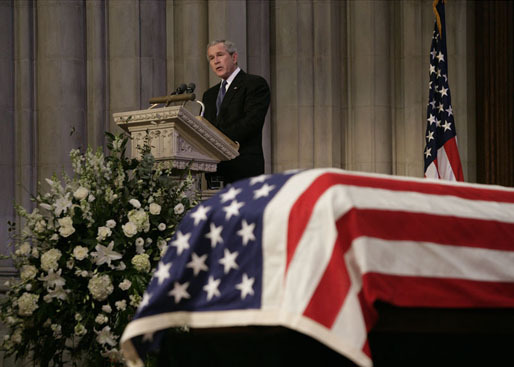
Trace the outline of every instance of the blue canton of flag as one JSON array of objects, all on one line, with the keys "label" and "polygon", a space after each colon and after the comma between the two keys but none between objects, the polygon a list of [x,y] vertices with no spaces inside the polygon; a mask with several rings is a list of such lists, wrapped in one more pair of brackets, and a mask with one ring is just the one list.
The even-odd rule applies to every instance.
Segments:
[{"label": "blue canton of flag", "polygon": [[[226,188],[217,195],[202,203],[188,213],[179,226],[155,272],[139,306],[135,319],[149,318],[167,313],[181,311],[192,311],[196,312],[259,308],[261,303],[263,254],[261,246],[264,208],[291,176],[293,172],[270,176],[264,175],[241,181]],[[131,339],[139,355],[145,355],[150,351],[157,349],[166,331],[158,331]]]},{"label": "blue canton of flag", "polygon": [[454,121],[448,77],[445,20],[444,1],[435,0],[434,5],[434,12],[436,16],[436,20],[431,44],[429,78],[429,102],[427,106],[427,113],[426,144],[424,152],[424,166],[425,176],[431,178],[463,181],[463,174],[456,139],[456,130]]}]

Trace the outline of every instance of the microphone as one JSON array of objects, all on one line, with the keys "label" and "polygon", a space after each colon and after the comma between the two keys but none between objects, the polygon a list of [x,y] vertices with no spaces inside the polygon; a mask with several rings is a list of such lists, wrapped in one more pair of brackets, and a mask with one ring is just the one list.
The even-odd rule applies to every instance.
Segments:
[{"label": "microphone", "polygon": [[194,92],[196,86],[195,83],[192,82],[188,84],[186,91],[188,93],[193,93],[193,90]]},{"label": "microphone", "polygon": [[171,93],[171,95],[177,95],[182,94],[186,91],[187,87],[186,84],[183,83],[179,85],[174,92]]}]

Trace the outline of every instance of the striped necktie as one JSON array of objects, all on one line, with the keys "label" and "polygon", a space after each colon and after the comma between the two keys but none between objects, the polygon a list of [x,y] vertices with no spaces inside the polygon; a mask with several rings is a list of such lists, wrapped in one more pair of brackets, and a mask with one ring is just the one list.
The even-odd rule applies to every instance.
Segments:
[{"label": "striped necktie", "polygon": [[219,114],[220,108],[221,105],[226,92],[226,88],[227,82],[226,80],[223,80],[221,85],[219,91],[216,101],[217,115]]}]

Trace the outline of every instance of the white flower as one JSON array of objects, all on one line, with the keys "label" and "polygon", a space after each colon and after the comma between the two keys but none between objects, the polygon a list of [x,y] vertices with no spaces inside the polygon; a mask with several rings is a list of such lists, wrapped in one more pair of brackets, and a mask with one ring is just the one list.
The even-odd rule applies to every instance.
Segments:
[{"label": "white flower", "polygon": [[113,286],[110,277],[107,275],[96,275],[90,279],[88,284],[88,288],[92,295],[95,300],[101,301],[105,300],[113,291]]},{"label": "white flower", "polygon": [[46,229],[46,221],[44,220],[40,220],[36,222],[34,229],[35,232],[40,233],[44,232]]},{"label": "white flower", "polygon": [[130,288],[132,283],[131,282],[131,281],[127,279],[123,279],[125,280],[119,284],[119,288],[125,291],[129,289]]},{"label": "white flower", "polygon": [[59,232],[63,237],[67,237],[74,233],[75,231],[71,217],[67,216],[68,217],[59,218],[58,220],[59,226],[60,224]]},{"label": "white flower", "polygon": [[51,327],[51,329],[53,332],[54,337],[57,338],[57,339],[62,337],[62,329],[61,325],[56,324],[52,324]]},{"label": "white flower", "polygon": [[108,317],[102,314],[98,314],[96,318],[95,317],[95,322],[101,325],[108,322]]},{"label": "white flower", "polygon": [[161,223],[158,225],[158,229],[161,231],[164,231],[166,229],[166,225],[165,223]]},{"label": "white flower", "polygon": [[123,225],[122,224],[122,228],[124,233],[127,237],[133,237],[138,232],[137,227],[133,222],[130,221]]},{"label": "white flower", "polygon": [[73,255],[75,258],[76,259],[80,261],[84,259],[88,256],[88,248],[80,246],[76,246],[73,251]]},{"label": "white flower", "polygon": [[126,309],[126,300],[121,300],[116,302],[115,301],[115,306],[118,310],[122,311]]},{"label": "white flower", "polygon": [[93,202],[95,200],[95,196],[91,194],[88,196],[88,202]]},{"label": "white flower", "polygon": [[184,205],[181,203],[177,204],[174,208],[174,213],[177,215],[179,215],[183,213],[184,211]]},{"label": "white flower", "polygon": [[71,270],[74,266],[74,264],[75,262],[73,258],[69,258],[66,263],[66,267]]},{"label": "white flower", "polygon": [[134,208],[139,209],[141,206],[140,202],[136,199],[133,199],[129,200],[129,202]]},{"label": "white flower", "polygon": [[107,227],[112,229],[116,227],[116,221],[111,219],[106,222],[106,227]]},{"label": "white flower", "polygon": [[52,209],[52,206],[46,203],[41,203],[38,205],[44,209],[45,209],[49,211]]},{"label": "white flower", "polygon": [[142,246],[144,245],[144,241],[143,238],[139,237],[138,237],[135,242],[136,246]]},{"label": "white flower", "polygon": [[112,309],[110,305],[108,304],[102,306],[102,311],[106,312],[107,313],[111,313],[112,311]]},{"label": "white flower", "polygon": [[55,202],[54,206],[55,206],[54,212],[56,216],[60,216],[62,213],[66,213],[71,206],[72,206],[72,202],[69,198],[70,193],[65,193],[67,194],[63,197],[58,198]]},{"label": "white flower", "polygon": [[107,237],[111,236],[112,232],[110,228],[108,227],[102,226],[98,228],[97,237],[96,236],[97,241],[101,241],[106,239]]},{"label": "white flower", "polygon": [[76,313],[75,316],[75,320],[77,321],[81,321],[83,318],[81,314],[80,313]]},{"label": "white flower", "polygon": [[122,254],[119,253],[113,250],[114,242],[115,241],[111,241],[107,247],[98,244],[95,248],[98,251],[90,253],[95,259],[95,263],[99,266],[105,263],[111,266],[111,261],[118,260],[122,258]]},{"label": "white flower", "polygon": [[74,331],[75,335],[80,336],[85,335],[87,332],[87,330],[83,324],[79,323],[75,326]]},{"label": "white flower", "polygon": [[142,231],[143,229],[146,233],[149,230],[150,226],[148,213],[146,213],[143,209],[135,210],[135,209],[128,212],[127,216],[130,222],[134,223],[137,227],[138,231]]},{"label": "white flower", "polygon": [[64,290],[61,286],[57,286],[55,289],[49,290],[49,292],[48,294],[44,296],[44,298],[45,302],[49,302],[45,297],[49,297],[50,301],[52,300],[50,299],[56,298],[64,301],[65,300],[67,299],[67,292],[68,294],[69,290]]},{"label": "white flower", "polygon": [[23,265],[21,269],[20,276],[23,281],[26,281],[32,279],[37,275],[38,271],[36,267],[31,265]]},{"label": "white flower", "polygon": [[32,284],[28,283],[30,284],[26,284],[25,286],[25,288],[27,291],[31,291],[32,289]]},{"label": "white flower", "polygon": [[159,215],[161,211],[161,206],[159,204],[155,203],[151,203],[149,206],[149,210],[152,215]]},{"label": "white flower", "polygon": [[41,268],[47,272],[51,270],[56,270],[58,267],[58,262],[62,255],[61,251],[57,249],[50,249],[41,256]]},{"label": "white flower", "polygon": [[32,253],[31,253],[34,258],[38,258],[39,256],[39,251],[37,247],[35,247],[32,249]]},{"label": "white flower", "polygon": [[22,330],[21,328],[17,328],[13,334],[10,338],[12,342],[16,344],[20,344],[22,341]]},{"label": "white flower", "polygon": [[113,346],[117,345],[116,338],[117,337],[113,335],[110,330],[111,330],[109,326],[106,326],[99,332],[95,330],[95,332],[97,335],[96,341],[101,345],[110,344],[108,345]]},{"label": "white flower", "polygon": [[111,348],[113,349],[106,349],[106,351],[101,353],[102,356],[106,358],[110,361],[119,362],[117,361],[122,361],[123,357],[123,354],[115,348]]},{"label": "white flower", "polygon": [[89,192],[90,191],[86,188],[81,186],[73,193],[74,198],[78,200],[83,200],[88,196]]},{"label": "white flower", "polygon": [[131,262],[134,266],[136,270],[143,272],[148,272],[150,269],[151,264],[150,263],[148,254],[138,254],[140,255],[136,255],[132,258]]},{"label": "white flower", "polygon": [[29,316],[39,307],[37,303],[39,298],[39,295],[29,293],[25,292],[19,298],[17,302],[18,304],[18,314],[21,316]]},{"label": "white flower", "polygon": [[25,256],[29,255],[31,251],[31,247],[30,243],[26,242],[25,242],[20,246],[19,251],[20,249],[20,254]]},{"label": "white flower", "polygon": [[48,290],[50,288],[55,288],[64,286],[66,282],[64,278],[62,276],[61,278],[62,270],[63,269],[59,269],[57,272],[53,272],[55,271],[51,269],[48,271],[48,275],[37,278],[40,280],[44,282]]}]

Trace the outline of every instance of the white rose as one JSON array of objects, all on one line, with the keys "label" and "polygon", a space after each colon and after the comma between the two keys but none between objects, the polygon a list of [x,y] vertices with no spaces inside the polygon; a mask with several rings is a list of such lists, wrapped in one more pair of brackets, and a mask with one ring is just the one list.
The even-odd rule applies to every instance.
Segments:
[{"label": "white rose", "polygon": [[95,196],[91,194],[88,196],[88,201],[91,202],[93,202],[95,200]]},{"label": "white rose", "polygon": [[76,259],[80,261],[84,259],[88,256],[88,248],[80,246],[76,246],[73,251],[73,255],[75,258]]},{"label": "white rose", "polygon": [[106,223],[106,227],[111,228],[111,229],[116,227],[116,221],[115,221],[111,219],[110,221],[109,219]]},{"label": "white rose", "polygon": [[111,236],[112,232],[110,228],[103,226],[102,226],[98,228],[97,237],[96,239],[99,241],[105,240],[107,237]]},{"label": "white rose", "polygon": [[134,208],[139,209],[141,206],[140,202],[136,199],[133,199],[129,200],[129,202]]},{"label": "white rose", "polygon": [[34,231],[38,233],[41,233],[45,231],[46,229],[46,221],[44,220],[40,220],[35,224]]},{"label": "white rose", "polygon": [[135,242],[136,246],[142,246],[144,245],[144,241],[143,238],[139,237],[138,237]]},{"label": "white rose", "polygon": [[58,222],[60,226],[59,231],[62,237],[67,237],[74,233],[75,231],[71,217],[67,216],[67,217],[60,218],[59,217]]},{"label": "white rose", "polygon": [[105,300],[113,291],[114,288],[111,281],[110,277],[107,275],[96,275],[89,280],[88,287],[89,290],[93,296],[94,299],[101,301]]},{"label": "white rose", "polygon": [[115,305],[117,309],[122,311],[126,309],[126,300],[123,300],[115,302]]},{"label": "white rose", "polygon": [[26,256],[30,254],[32,247],[31,249],[30,243],[26,242],[25,242],[20,246],[19,251],[20,249],[20,254]]},{"label": "white rose", "polygon": [[137,225],[130,221],[123,225],[122,224],[122,228],[124,233],[127,237],[132,237],[137,234],[138,230]]},{"label": "white rose", "polygon": [[151,203],[149,207],[149,210],[152,215],[159,215],[161,211],[161,206],[159,204],[155,203]]},{"label": "white rose", "polygon": [[161,223],[158,225],[158,229],[161,231],[164,231],[166,229],[166,225],[165,223]]},{"label": "white rose", "polygon": [[29,316],[39,307],[37,303],[39,298],[39,295],[28,293],[26,292],[22,294],[22,295],[18,300],[18,314],[22,316]]},{"label": "white rose", "polygon": [[61,251],[57,249],[50,249],[41,256],[41,268],[47,272],[51,270],[57,270],[58,266],[58,262],[62,255]]},{"label": "white rose", "polygon": [[177,204],[174,208],[174,213],[177,215],[179,215],[183,213],[184,211],[184,205],[181,203]]},{"label": "white rose", "polygon": [[148,272],[150,269],[151,264],[150,263],[148,254],[138,254],[140,255],[136,255],[132,258],[131,262],[134,266],[136,270],[143,272]]},{"label": "white rose", "polygon": [[119,288],[125,291],[129,289],[130,288],[132,283],[127,279],[126,279],[121,283],[119,284]]},{"label": "white rose", "polygon": [[21,269],[21,273],[20,275],[22,280],[25,281],[35,278],[38,272],[36,267],[31,265],[23,265]]},{"label": "white rose", "polygon": [[73,195],[77,200],[81,200],[85,199],[88,195],[89,194],[89,190],[86,188],[81,186],[75,191]]},{"label": "white rose", "polygon": [[144,230],[145,232],[148,231],[149,227],[150,227],[149,218],[148,214],[142,209],[138,209],[140,210],[131,210],[128,214],[127,216],[130,222],[131,222],[137,225],[138,231],[140,231]]},{"label": "white rose", "polygon": [[106,312],[107,313],[111,313],[112,311],[112,309],[110,305],[108,304],[102,306],[102,311]]},{"label": "white rose", "polygon": [[95,318],[95,322],[101,325],[107,322],[108,322],[108,320],[107,316],[103,315],[104,314],[100,314]]}]

